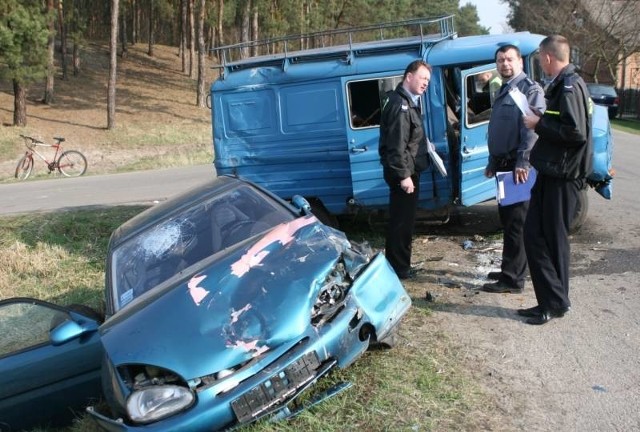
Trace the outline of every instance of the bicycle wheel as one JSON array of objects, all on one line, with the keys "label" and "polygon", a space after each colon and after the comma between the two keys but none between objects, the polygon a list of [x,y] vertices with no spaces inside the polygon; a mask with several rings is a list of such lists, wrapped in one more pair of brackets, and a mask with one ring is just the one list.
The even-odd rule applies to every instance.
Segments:
[{"label": "bicycle wheel", "polygon": [[25,154],[20,160],[17,165],[15,172],[15,178],[21,180],[25,180],[29,177],[31,173],[33,168],[34,162],[33,158],[29,155]]},{"label": "bicycle wheel", "polygon": [[77,177],[83,175],[87,169],[87,161],[84,155],[78,151],[72,150],[63,152],[57,162],[57,167],[60,173],[68,177]]}]

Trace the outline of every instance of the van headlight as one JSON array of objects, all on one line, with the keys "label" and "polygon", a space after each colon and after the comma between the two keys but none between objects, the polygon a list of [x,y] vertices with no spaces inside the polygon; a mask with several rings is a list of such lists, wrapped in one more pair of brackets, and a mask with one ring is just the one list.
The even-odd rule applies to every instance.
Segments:
[{"label": "van headlight", "polygon": [[139,423],[150,423],[172,415],[188,407],[194,402],[195,398],[194,394],[186,387],[174,385],[159,385],[155,386],[150,386],[133,392],[128,399],[127,404],[127,410],[132,421]]}]

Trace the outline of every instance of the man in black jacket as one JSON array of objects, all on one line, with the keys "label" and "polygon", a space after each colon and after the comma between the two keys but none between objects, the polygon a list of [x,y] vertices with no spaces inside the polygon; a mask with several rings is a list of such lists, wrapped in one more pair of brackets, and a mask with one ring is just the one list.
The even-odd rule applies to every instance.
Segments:
[{"label": "man in black jacket", "polygon": [[537,133],[538,137],[530,156],[530,162],[539,172],[533,189],[524,230],[527,259],[538,305],[532,308],[518,310],[519,314],[528,318],[526,323],[537,325],[544,324],[554,318],[562,317],[570,309],[569,284],[570,246],[568,236],[569,226],[576,213],[581,191],[586,187],[586,177],[591,173],[593,148],[591,132],[591,118],[592,104],[585,83],[577,73],[574,65],[569,62],[570,48],[567,39],[559,35],[546,37],[540,44],[540,63],[546,75],[553,78],[546,90],[547,109],[542,116],[531,115],[524,118],[525,125]]},{"label": "man in black jacket", "polygon": [[428,163],[427,145],[420,105],[420,97],[426,91],[431,75],[431,66],[420,59],[409,63],[404,73],[403,80],[394,91],[389,92],[388,97],[383,106],[380,125],[379,153],[383,167],[384,180],[388,184],[390,192],[389,205],[389,219],[386,236],[385,254],[400,279],[411,278],[414,274],[411,267],[411,245],[419,196],[420,172],[426,168]]}]

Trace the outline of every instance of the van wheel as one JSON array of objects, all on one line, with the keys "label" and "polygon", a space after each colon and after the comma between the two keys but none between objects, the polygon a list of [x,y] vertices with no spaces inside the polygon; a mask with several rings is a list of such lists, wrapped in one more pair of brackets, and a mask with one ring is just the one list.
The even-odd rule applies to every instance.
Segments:
[{"label": "van wheel", "polygon": [[569,230],[571,234],[575,233],[582,227],[586,220],[588,211],[589,204],[588,195],[587,196],[588,189],[586,188],[580,191],[578,195],[578,202],[576,207],[576,211],[570,225]]},{"label": "van wheel", "polygon": [[334,228],[339,228],[339,223],[337,217],[329,212],[320,200],[316,198],[308,198],[307,200],[311,207],[312,212],[316,218],[326,225],[330,226]]}]

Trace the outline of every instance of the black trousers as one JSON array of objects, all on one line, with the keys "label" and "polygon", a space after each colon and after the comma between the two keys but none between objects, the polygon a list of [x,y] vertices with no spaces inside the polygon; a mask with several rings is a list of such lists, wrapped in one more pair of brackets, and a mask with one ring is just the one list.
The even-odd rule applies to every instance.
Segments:
[{"label": "black trousers", "polygon": [[580,191],[583,187],[583,180],[569,180],[559,179],[539,174],[533,187],[524,230],[525,245],[528,263],[538,305],[546,310],[570,307],[569,290],[570,246],[568,235],[570,224],[575,215],[579,198]]},{"label": "black trousers", "polygon": [[525,221],[529,205],[527,201],[505,206],[499,206],[498,209],[500,220],[502,224],[504,232],[501,271],[501,279],[508,284],[523,288],[526,275],[527,265],[527,259],[523,234]]},{"label": "black trousers", "polygon": [[414,232],[416,215],[419,193],[419,174],[415,174],[411,176],[415,189],[413,193],[409,194],[402,190],[400,186],[400,180],[384,170],[384,178],[389,187],[390,194],[389,203],[389,218],[386,235],[385,248],[385,255],[398,276],[401,277],[407,276],[411,268],[411,262],[412,240]]}]

